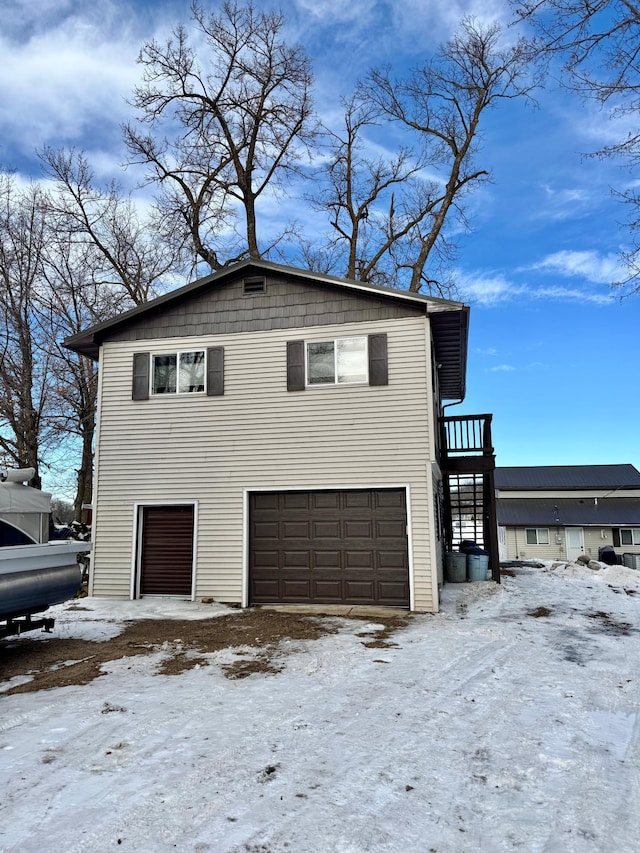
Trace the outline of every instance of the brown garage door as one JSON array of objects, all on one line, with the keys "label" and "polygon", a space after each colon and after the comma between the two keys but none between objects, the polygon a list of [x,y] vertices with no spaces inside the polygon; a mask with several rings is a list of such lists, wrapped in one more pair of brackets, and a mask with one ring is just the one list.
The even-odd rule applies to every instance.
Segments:
[{"label": "brown garage door", "polygon": [[405,489],[368,489],[364,490],[253,493],[250,498],[250,603],[340,603],[409,606],[408,552]]},{"label": "brown garage door", "polygon": [[140,595],[165,595],[190,597],[192,590],[194,511],[193,506],[148,506],[142,508],[142,531],[140,573]]}]

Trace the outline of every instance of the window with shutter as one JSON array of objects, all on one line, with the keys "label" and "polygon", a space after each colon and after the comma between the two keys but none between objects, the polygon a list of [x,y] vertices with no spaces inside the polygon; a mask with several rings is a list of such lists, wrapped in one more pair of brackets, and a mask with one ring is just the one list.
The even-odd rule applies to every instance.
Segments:
[{"label": "window with shutter", "polygon": [[206,350],[168,352],[162,353],[134,353],[133,361],[132,399],[137,400],[145,400],[152,396],[195,394],[205,393],[209,396],[219,396],[224,394],[224,347],[212,347]]},{"label": "window with shutter", "polygon": [[317,341],[291,341],[287,343],[287,387],[289,391],[303,390],[308,387],[351,384],[388,385],[387,335],[385,333]]}]

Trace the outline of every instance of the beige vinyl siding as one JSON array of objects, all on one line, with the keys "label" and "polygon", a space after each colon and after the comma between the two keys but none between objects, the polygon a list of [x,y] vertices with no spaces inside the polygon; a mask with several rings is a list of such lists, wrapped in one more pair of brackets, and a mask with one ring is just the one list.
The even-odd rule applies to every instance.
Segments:
[{"label": "beige vinyl siding", "polygon": [[[506,534],[506,543],[507,559],[537,560],[562,560],[566,559],[564,528],[549,527],[549,544],[543,545],[534,545],[526,543],[526,527],[519,528],[507,527]],[[557,535],[562,539],[560,545],[556,541]]]},{"label": "beige vinyl siding", "polygon": [[[426,338],[428,320],[422,317],[291,330],[113,343],[103,345],[102,398],[98,440],[99,464],[96,491],[95,573],[94,594],[127,597],[130,591],[135,503],[198,501],[196,597],[210,596],[222,601],[241,601],[242,589],[243,545],[243,490],[409,485],[415,604],[416,609],[437,610],[431,571],[430,513],[431,477]],[[318,340],[383,332],[388,334],[389,386],[320,386],[300,392],[286,391],[286,342],[293,339]],[[225,393],[221,398],[198,395],[163,395],[144,401],[131,401],[132,354],[139,351],[162,352],[205,348],[212,345],[225,347]]]},{"label": "beige vinyl siding", "polygon": [[[526,528],[519,528],[507,527],[507,559],[515,559],[566,560],[566,539],[564,527],[549,527],[549,545],[527,545],[526,540]],[[583,527],[584,537],[584,551],[585,555],[597,560],[600,548],[606,546],[613,546],[613,535],[611,527]],[[615,547],[616,554],[631,553],[640,553],[640,547],[622,546]],[[560,537],[560,543],[556,542],[556,536]]]},{"label": "beige vinyl siding", "polygon": [[[613,533],[611,527],[603,528],[598,527],[596,528],[584,528],[585,540],[585,552],[597,560],[600,547],[607,546],[612,546],[617,554],[631,553],[634,554],[640,554],[640,546],[634,546],[621,544],[614,547],[613,542]],[[621,525],[617,529],[628,529],[629,526]]]},{"label": "beige vinyl siding", "polygon": [[[584,550],[585,554],[597,560],[599,555],[599,549],[607,545],[613,547],[613,539],[612,528],[588,528],[584,527]],[[621,553],[625,550],[623,546],[614,549],[617,553]]]}]

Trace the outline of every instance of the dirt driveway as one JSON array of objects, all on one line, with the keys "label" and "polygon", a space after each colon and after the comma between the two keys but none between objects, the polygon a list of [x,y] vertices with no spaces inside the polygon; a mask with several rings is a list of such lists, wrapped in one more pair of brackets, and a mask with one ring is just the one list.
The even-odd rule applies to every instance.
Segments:
[{"label": "dirt driveway", "polygon": [[[247,659],[236,660],[233,664],[221,666],[228,678],[243,678],[255,672],[279,672],[283,665],[282,658],[286,652],[285,641],[312,640],[339,631],[346,617],[314,616],[257,608],[250,608],[203,620],[151,619],[132,622],[118,635],[112,639],[97,641],[59,638],[53,633],[45,638],[35,639],[23,637],[0,641],[0,683],[18,676],[29,676],[30,680],[3,691],[0,696],[65,686],[85,684],[104,674],[101,668],[102,663],[123,658],[149,654],[161,650],[165,655],[159,670],[163,674],[178,674],[195,666],[210,664],[209,654],[226,648],[247,647],[257,650]],[[355,634],[361,637],[365,646],[383,648],[393,644],[391,636],[406,625],[409,617],[405,612],[398,615],[376,616],[374,622],[379,628],[371,630],[371,617],[348,616]],[[81,605],[70,605],[70,610],[85,610]]]}]

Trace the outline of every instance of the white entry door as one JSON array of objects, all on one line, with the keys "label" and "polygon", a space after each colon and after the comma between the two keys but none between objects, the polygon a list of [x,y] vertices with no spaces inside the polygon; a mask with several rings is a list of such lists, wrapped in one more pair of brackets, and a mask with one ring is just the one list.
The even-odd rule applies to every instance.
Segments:
[{"label": "white entry door", "polygon": [[584,553],[584,532],[582,527],[571,527],[565,529],[567,560],[571,562],[575,561],[577,557]]}]

